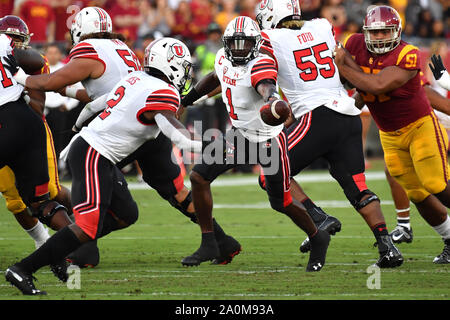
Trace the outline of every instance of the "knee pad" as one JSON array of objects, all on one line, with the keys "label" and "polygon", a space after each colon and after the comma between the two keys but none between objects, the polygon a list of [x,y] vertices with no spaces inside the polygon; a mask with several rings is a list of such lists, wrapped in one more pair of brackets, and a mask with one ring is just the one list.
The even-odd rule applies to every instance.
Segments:
[{"label": "knee pad", "polygon": [[[365,190],[361,192],[353,202],[352,200],[352,204],[357,211],[358,211],[366,206],[370,203],[374,201],[376,201],[380,202],[380,200],[376,194],[369,190]],[[362,200],[361,199],[366,195],[370,195],[366,199]]]},{"label": "knee pad", "polygon": [[187,209],[190,204],[192,201],[192,194],[190,190],[188,194],[186,197],[181,203],[176,200],[174,196],[171,196],[168,200],[168,201],[171,205],[182,213],[189,218],[192,222],[197,223],[197,219],[195,214],[188,212]]},{"label": "knee pad", "polygon": [[53,216],[60,210],[65,210],[66,215],[68,211],[67,208],[55,201],[47,200],[46,200],[39,205],[37,209],[33,211],[33,216],[34,216],[39,219],[39,221],[46,225],[50,227],[50,223],[52,219]]}]

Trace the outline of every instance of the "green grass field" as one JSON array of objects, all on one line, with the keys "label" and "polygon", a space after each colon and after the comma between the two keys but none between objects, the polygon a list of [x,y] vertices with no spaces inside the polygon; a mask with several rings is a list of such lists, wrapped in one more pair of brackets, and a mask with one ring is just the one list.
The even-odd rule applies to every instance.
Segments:
[{"label": "green grass field", "polygon": [[[266,195],[257,185],[256,176],[237,176],[241,178],[254,179],[254,184],[229,186],[212,186],[215,205],[214,215],[223,228],[241,242],[243,250],[230,265],[220,266],[204,263],[198,267],[187,268],[181,266],[181,259],[195,251],[200,243],[200,229],[159,197],[154,190],[131,190],[140,208],[140,218],[136,224],[127,229],[112,233],[99,241],[101,261],[97,268],[81,270],[81,289],[70,289],[56,279],[47,267],[41,269],[35,275],[38,279],[35,287],[48,291],[48,296],[36,297],[26,297],[4,280],[3,276],[5,268],[34,251],[34,243],[5,208],[4,203],[0,203],[0,300],[18,299],[43,300],[47,299],[84,300],[97,299],[198,300],[307,300],[311,299],[354,300],[418,299],[448,300],[450,296],[448,283],[450,272],[449,265],[434,265],[431,260],[443,250],[443,243],[437,234],[421,219],[416,210],[412,208],[413,243],[398,245],[406,260],[400,268],[380,271],[380,289],[369,289],[367,285],[368,278],[374,274],[367,272],[367,268],[376,261],[378,254],[372,233],[357,212],[350,207],[336,181],[302,182],[302,178],[324,171],[310,171],[298,177],[306,192],[329,213],[339,218],[343,225],[342,231],[332,238],[325,267],[318,273],[305,273],[308,256],[300,253],[298,248],[305,236],[288,218],[270,209]],[[382,198],[382,207],[390,231],[395,225],[395,214],[387,182],[380,178],[368,181],[368,186]],[[220,181],[232,181],[236,176],[225,176]],[[373,170],[380,175],[380,165],[375,165]]]}]

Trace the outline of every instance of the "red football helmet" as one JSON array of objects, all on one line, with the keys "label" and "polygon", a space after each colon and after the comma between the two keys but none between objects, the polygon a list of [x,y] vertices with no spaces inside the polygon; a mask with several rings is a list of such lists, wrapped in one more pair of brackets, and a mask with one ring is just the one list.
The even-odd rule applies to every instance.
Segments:
[{"label": "red football helmet", "polygon": [[32,34],[29,34],[29,29],[25,22],[20,18],[11,14],[0,19],[0,33],[6,34],[12,38],[16,46],[20,48],[23,48],[28,46]]},{"label": "red football helmet", "polygon": [[[401,39],[401,19],[398,13],[394,8],[387,6],[376,6],[368,11],[364,21],[363,30],[367,48],[370,52],[378,54],[383,54],[391,51],[397,47]],[[385,30],[390,31],[390,37],[381,40],[371,39],[370,30]]]}]

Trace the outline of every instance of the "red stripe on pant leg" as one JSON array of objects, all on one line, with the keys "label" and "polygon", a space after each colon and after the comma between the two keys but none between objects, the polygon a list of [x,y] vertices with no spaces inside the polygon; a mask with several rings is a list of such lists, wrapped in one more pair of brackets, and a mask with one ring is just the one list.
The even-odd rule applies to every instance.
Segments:
[{"label": "red stripe on pant leg", "polygon": [[173,183],[175,188],[177,192],[177,193],[181,191],[184,187],[184,179],[182,174],[180,171],[180,173],[174,180],[173,178]]},{"label": "red stripe on pant leg", "polygon": [[[437,119],[433,112],[431,115],[431,117],[433,121],[433,125],[435,130],[435,134],[438,145],[438,147],[442,161],[444,176],[444,180],[446,184],[447,182],[447,162],[446,151],[445,153],[443,152],[444,146],[445,145],[443,145],[445,141],[443,137],[443,133],[441,132],[439,124]],[[442,146],[441,143],[441,138],[442,140]]]},{"label": "red stripe on pant leg", "polygon": [[35,189],[35,197],[39,197],[44,195],[48,193],[49,192],[48,187],[48,182],[41,185],[36,186]]},{"label": "red stripe on pant leg", "polygon": [[365,175],[364,173],[361,173],[357,174],[352,176],[352,177],[355,183],[359,190],[359,191],[363,191],[368,189],[366,184],[366,180]]},{"label": "red stripe on pant leg", "polygon": [[290,190],[284,192],[283,202],[283,206],[285,207],[289,206],[292,202],[293,201],[292,198]]},{"label": "red stripe on pant leg", "polygon": [[75,223],[83,230],[83,232],[87,234],[90,238],[95,239],[97,232],[98,228],[98,224],[100,216],[100,211],[98,208],[97,210],[89,212],[89,214],[81,214],[77,211],[74,210]]}]

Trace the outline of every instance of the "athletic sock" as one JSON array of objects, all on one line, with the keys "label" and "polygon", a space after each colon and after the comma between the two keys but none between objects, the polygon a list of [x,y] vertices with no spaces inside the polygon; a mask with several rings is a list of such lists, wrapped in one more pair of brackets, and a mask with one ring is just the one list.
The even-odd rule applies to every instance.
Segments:
[{"label": "athletic sock", "polygon": [[307,212],[310,216],[316,225],[317,224],[322,221],[326,219],[326,215],[311,199],[307,198],[301,202],[304,206]]},{"label": "athletic sock", "polygon": [[377,242],[378,249],[380,253],[386,252],[389,248],[387,243],[385,242],[388,240],[389,236],[387,228],[385,222],[382,222],[375,226],[372,230]]},{"label": "athletic sock", "polygon": [[400,226],[407,228],[409,230],[411,229],[410,220],[410,218],[408,217],[397,217],[397,225]]},{"label": "athletic sock", "polygon": [[67,255],[77,249],[81,244],[81,243],[71,229],[67,226],[57,232],[51,237],[38,249],[18,263],[19,267],[25,271],[32,274],[45,265],[49,265],[58,263],[64,259]]},{"label": "athletic sock", "polygon": [[219,241],[225,238],[226,236],[225,232],[223,230],[219,224],[217,223],[215,219],[213,219],[213,225],[214,235],[216,240]]},{"label": "athletic sock", "polygon": [[26,230],[25,230],[35,242],[35,245],[36,249],[37,249],[45,243],[50,237],[48,230],[39,220],[36,225],[30,229]]},{"label": "athletic sock", "polygon": [[434,226],[433,228],[443,239],[444,240],[450,239],[450,220],[448,216],[447,216],[446,220],[441,224],[437,226]]}]

